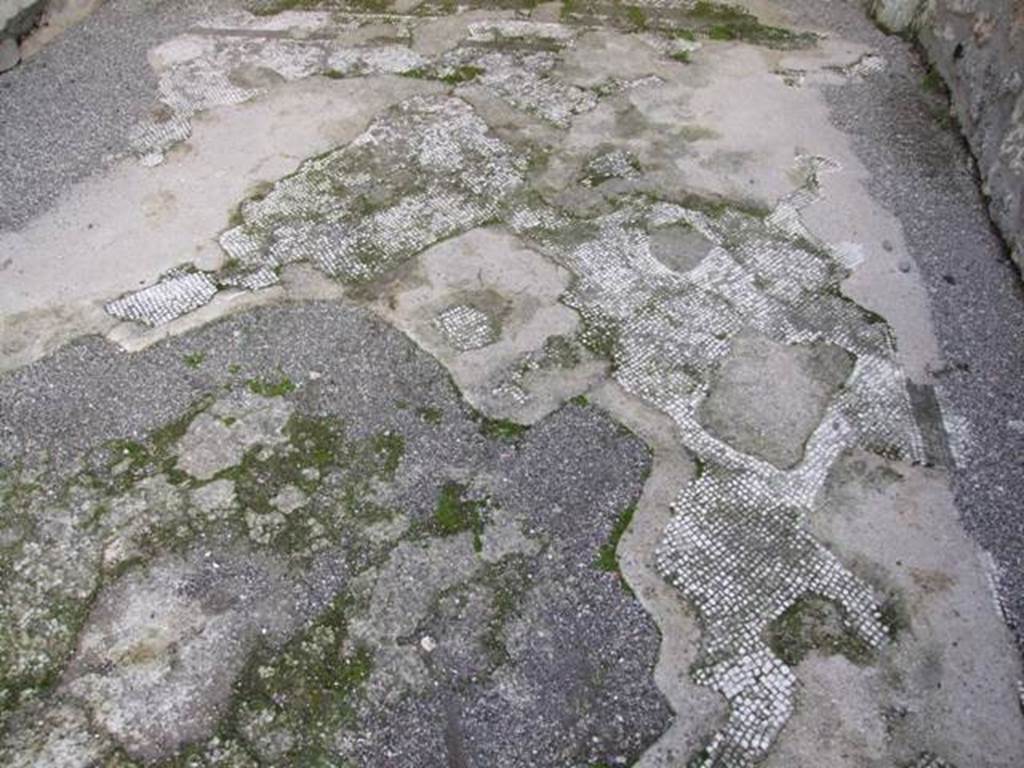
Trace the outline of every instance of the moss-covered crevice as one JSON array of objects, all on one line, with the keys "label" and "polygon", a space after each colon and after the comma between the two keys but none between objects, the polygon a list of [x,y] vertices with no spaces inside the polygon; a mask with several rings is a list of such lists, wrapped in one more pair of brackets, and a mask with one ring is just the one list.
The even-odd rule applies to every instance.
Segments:
[{"label": "moss-covered crevice", "polygon": [[283,374],[273,377],[262,377],[250,379],[246,383],[249,390],[254,394],[264,397],[282,397],[294,391],[296,386],[292,380]]},{"label": "moss-covered crevice", "polygon": [[631,504],[620,511],[616,517],[607,541],[600,547],[594,565],[602,571],[619,573],[619,562],[618,547],[621,539],[632,522],[636,509],[635,504]]},{"label": "moss-covered crevice", "polygon": [[247,9],[256,16],[272,16],[288,11],[317,10],[326,10],[357,13],[379,14],[388,12],[392,0],[346,0],[339,2],[332,0],[249,0],[246,4]]},{"label": "moss-covered crevice", "polygon": [[[476,647],[479,654],[470,665],[472,671],[461,670],[456,677],[468,675],[479,682],[490,677],[511,658],[506,641],[508,629],[513,621],[522,615],[524,601],[533,584],[531,575],[535,570],[534,557],[514,552],[494,562],[482,562],[472,577],[438,593],[415,631],[401,642],[412,642],[414,638],[430,636],[453,610],[453,606],[472,606],[472,615],[462,615],[466,623],[460,625],[459,643],[467,643]],[[446,671],[441,667],[434,670],[444,678]]]},{"label": "moss-covered crevice", "polygon": [[118,438],[108,441],[87,459],[86,468],[77,479],[92,485],[107,495],[114,495],[125,492],[145,477],[163,473],[172,484],[187,483],[187,476],[176,467],[178,457],[173,449],[198,415],[208,409],[213,401],[213,397],[202,397],[190,405],[182,415],[156,428],[141,440]]},{"label": "moss-covered crevice", "polygon": [[521,614],[523,603],[530,587],[530,575],[531,569],[529,559],[520,555],[512,555],[504,558],[496,563],[488,565],[480,579],[490,590],[492,610],[482,640],[484,647],[495,669],[510,659],[505,637],[510,623]]},{"label": "moss-covered crevice", "polygon": [[480,426],[480,432],[489,439],[507,442],[515,442],[522,438],[527,432],[530,427],[508,419],[486,417],[481,414],[476,414],[476,419]]},{"label": "moss-covered crevice", "polygon": [[801,33],[782,28],[762,24],[754,14],[739,6],[699,0],[687,14],[694,23],[694,29],[713,40],[737,40],[767,47],[785,49],[807,47],[815,43],[818,37],[810,33]]},{"label": "moss-covered crevice", "polygon": [[577,339],[581,346],[597,357],[609,361],[614,368],[617,362],[621,331],[621,323],[609,315],[593,311],[583,311],[581,317],[582,321],[581,326]]}]

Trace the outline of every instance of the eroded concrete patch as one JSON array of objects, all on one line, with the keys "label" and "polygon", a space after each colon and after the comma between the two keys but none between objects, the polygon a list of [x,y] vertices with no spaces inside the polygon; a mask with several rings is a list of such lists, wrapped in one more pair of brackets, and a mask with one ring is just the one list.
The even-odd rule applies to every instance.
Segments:
[{"label": "eroded concrete patch", "polygon": [[[496,418],[512,418],[529,424],[585,390],[605,374],[606,363],[592,355],[574,340],[580,327],[577,314],[558,301],[569,285],[570,273],[524,245],[510,233],[481,228],[443,243],[420,254],[414,267],[384,286],[374,304],[377,311],[448,367],[461,391],[477,407]],[[461,348],[437,324],[452,307],[470,307],[486,316],[492,338],[487,343]]]},{"label": "eroded concrete patch", "polygon": [[102,594],[80,636],[74,658],[65,673],[64,687],[71,701],[81,701],[91,714],[92,726],[106,733],[129,753],[152,761],[210,733],[223,715],[233,693],[232,684],[241,672],[248,654],[259,641],[279,645],[298,628],[302,588],[285,574],[281,563],[253,553],[240,554],[218,549],[217,554],[197,550],[185,558],[156,559],[145,571],[135,571]]},{"label": "eroded concrete patch", "polygon": [[[292,409],[282,398],[262,397],[250,391],[243,391],[231,400],[220,399],[194,419],[176,446],[180,456],[175,466],[198,480],[210,480],[223,471],[241,463],[247,452],[256,446],[270,447],[287,441],[285,430]],[[253,379],[250,388],[260,390],[262,381]]]},{"label": "eroded concrete patch", "polygon": [[807,345],[783,345],[755,333],[735,337],[707,397],[702,402],[698,418],[704,426],[722,440],[745,453],[761,457],[780,468],[794,467],[803,457],[805,444],[819,423],[830,401],[852,372],[855,359],[845,350],[829,344]]},{"label": "eroded concrete patch", "polygon": [[1013,654],[992,655],[991,648],[1012,648],[1008,631],[991,608],[994,598],[987,559],[960,528],[947,484],[940,473],[857,452],[843,458],[828,484],[823,504],[809,519],[810,528],[871,582],[890,585],[902,628],[899,640],[873,667],[861,667],[841,657],[813,654],[799,665],[798,672],[806,668],[806,685],[799,694],[796,714],[785,730],[769,765],[811,765],[808,752],[833,765],[860,765],[891,760],[910,765],[929,751],[954,765],[1014,766],[1024,745],[1021,728],[1000,726],[1001,715],[1016,705],[1019,665]]}]

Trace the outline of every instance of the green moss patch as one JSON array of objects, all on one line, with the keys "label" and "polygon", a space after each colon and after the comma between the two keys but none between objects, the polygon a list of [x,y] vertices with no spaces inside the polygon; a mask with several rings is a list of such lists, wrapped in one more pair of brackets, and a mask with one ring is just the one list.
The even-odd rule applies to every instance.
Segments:
[{"label": "green moss patch", "polygon": [[467,65],[456,68],[453,72],[438,78],[443,82],[450,85],[455,85],[470,81],[483,74],[484,70],[478,67]]},{"label": "green moss patch", "polygon": [[[350,604],[345,596],[339,598],[305,631],[276,652],[268,649],[255,653],[245,673],[235,685],[235,708],[227,726],[249,743],[250,750],[261,755],[260,742],[265,726],[269,731],[288,734],[288,745],[283,754],[276,753],[274,763],[294,765],[338,765],[339,756],[333,753],[330,741],[339,730],[356,724],[355,705],[373,669],[373,651],[365,647],[348,648],[348,619]],[[254,720],[262,724],[257,732],[249,723]]]},{"label": "green moss patch", "polygon": [[581,362],[579,351],[576,343],[572,337],[559,334],[548,336],[545,340],[543,346],[544,355],[540,365],[545,368],[556,367],[566,369],[573,368]]},{"label": "green moss patch", "polygon": [[526,426],[506,419],[494,419],[480,416],[480,430],[487,438],[508,441],[516,441],[530,429]]},{"label": "green moss patch", "polygon": [[890,640],[895,640],[901,634],[910,629],[910,619],[909,612],[900,596],[893,592],[888,594],[879,606],[880,620],[885,627]]},{"label": "green moss patch", "polygon": [[199,368],[206,356],[201,352],[188,353],[183,357],[183,361],[187,367],[194,368]]},{"label": "green moss patch", "polygon": [[637,6],[628,6],[625,10],[625,15],[628,25],[633,29],[638,31],[647,29],[648,23],[647,15],[643,9]]},{"label": "green moss patch", "polygon": [[491,590],[493,596],[492,613],[482,642],[495,667],[509,660],[509,654],[504,641],[505,631],[510,621],[519,615],[524,597],[530,584],[529,576],[530,570],[528,560],[522,556],[511,555],[488,567],[482,578]]},{"label": "green moss patch", "polygon": [[767,47],[786,49],[806,47],[813,45],[818,38],[813,34],[795,32],[782,28],[764,25],[752,14],[742,7],[699,0],[687,15],[695,24],[696,30],[713,40],[737,40]]},{"label": "green moss patch", "polygon": [[621,510],[616,519],[611,532],[606,543],[601,546],[594,564],[601,570],[608,572],[619,572],[619,561],[617,551],[619,542],[632,521],[635,513],[635,503]]},{"label": "green moss patch", "polygon": [[828,655],[842,654],[856,664],[865,664],[871,661],[873,654],[872,649],[855,635],[845,624],[843,613],[839,607],[831,601],[816,597],[803,597],[797,601],[768,627],[766,639],[773,652],[788,665],[796,667],[811,651],[818,651]]},{"label": "green moss patch", "polygon": [[922,87],[928,92],[938,94],[944,94],[946,91],[946,86],[939,72],[933,67],[928,67],[926,72],[922,80]]},{"label": "green moss patch", "polygon": [[596,356],[615,363],[615,355],[620,335],[620,327],[618,322],[611,318],[592,314],[583,315],[583,324],[578,336],[579,344]]},{"label": "green moss patch", "polygon": [[[293,414],[284,429],[289,443],[270,452],[257,445],[247,453],[240,464],[221,473],[216,477],[234,480],[237,500],[244,514],[232,522],[251,534],[254,522],[261,528],[257,543],[270,545],[282,554],[304,556],[317,539],[337,540],[345,528],[355,521],[368,522],[389,517],[391,512],[373,501],[372,487],[375,482],[391,480],[405,455],[405,440],[400,434],[386,432],[359,439],[349,439],[340,420]],[[276,496],[291,485],[313,498],[323,483],[329,483],[332,497],[330,503],[320,503],[313,499],[302,514],[290,514],[283,521],[274,503]],[[262,529],[263,520],[270,526]]]},{"label": "green moss patch", "polygon": [[737,40],[770,48],[789,49],[812,46],[816,41],[817,35],[762,24],[755,15],[740,6],[706,0],[699,0],[691,8],[654,8],[615,1],[610,5],[600,0],[563,0],[561,12],[562,21],[586,23],[608,18],[621,28],[630,31],[653,30],[690,40],[700,36],[716,40]]},{"label": "green moss patch", "polygon": [[392,479],[405,453],[405,442],[403,437],[399,434],[391,432],[384,432],[373,437],[370,441],[370,447],[373,452],[373,456],[376,472],[381,476],[387,479]]},{"label": "green moss patch", "polygon": [[252,393],[266,397],[277,397],[286,395],[296,390],[296,385],[286,376],[282,375],[275,379],[265,378],[253,378],[246,382],[247,386]]},{"label": "green moss patch", "polygon": [[443,419],[443,413],[440,409],[428,406],[416,408],[416,414],[424,421],[430,424],[440,424]]},{"label": "green moss patch", "polygon": [[[342,10],[326,0],[256,0],[247,4],[248,10],[256,16],[270,16],[293,10],[310,10],[324,8],[335,10]],[[373,13],[383,13],[387,11],[390,4],[389,0],[347,0],[346,5],[352,12]]]},{"label": "green moss patch", "polygon": [[109,494],[114,495],[122,493],[146,476],[164,473],[172,483],[179,484],[187,481],[186,475],[176,468],[177,456],[174,450],[178,442],[196,417],[208,408],[211,402],[210,398],[203,398],[191,405],[183,415],[154,430],[142,442],[126,438],[109,440],[93,458],[92,467],[83,473],[82,479]]},{"label": "green moss patch", "polygon": [[451,536],[467,530],[473,533],[474,548],[479,552],[482,548],[482,536],[484,523],[481,511],[487,503],[481,500],[468,499],[465,495],[467,489],[463,484],[449,482],[442,486],[435,509],[433,520],[434,531],[442,536]]}]

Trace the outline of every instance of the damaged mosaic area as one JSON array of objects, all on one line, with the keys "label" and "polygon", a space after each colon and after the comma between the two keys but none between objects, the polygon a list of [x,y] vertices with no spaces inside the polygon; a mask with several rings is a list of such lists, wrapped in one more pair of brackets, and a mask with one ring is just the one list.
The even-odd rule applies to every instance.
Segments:
[{"label": "damaged mosaic area", "polygon": [[335,36],[358,29],[359,23],[354,20],[335,22],[329,13],[288,13],[266,18],[238,12],[212,18],[190,33],[173,39],[157,47],[152,54],[160,74],[158,87],[159,103],[149,118],[137,126],[131,138],[132,148],[148,166],[160,163],[166,151],[191,134],[191,118],[199,112],[215,107],[242,103],[259,95],[276,83],[322,74],[340,77],[361,74],[398,74],[415,70],[423,65],[423,60],[404,45],[388,44],[355,48],[337,41]]},{"label": "damaged mosaic area", "polygon": [[430,60],[409,48],[409,27],[396,27],[394,40],[356,45],[340,41],[338,36],[357,35],[361,22],[358,16],[338,21],[331,14],[290,12],[266,19],[242,14],[212,19],[198,30],[165,43],[153,53],[160,69],[160,102],[152,117],[137,128],[130,143],[146,165],[159,164],[168,149],[189,137],[191,117],[214,107],[242,103],[264,93],[272,84],[319,75],[335,78],[394,75],[440,80],[452,86],[476,80],[513,105],[531,111],[564,128],[570,116],[594,108],[598,97],[594,92],[569,85],[549,76],[560,59],[554,50],[506,50],[503,41],[542,39],[556,46],[569,45],[576,34],[564,25],[523,22],[479,22],[470,26],[466,44]]},{"label": "damaged mosaic area", "polygon": [[[673,418],[683,450],[696,457],[699,476],[681,488],[657,554],[658,569],[699,612],[704,632],[692,679],[724,695],[730,709],[725,723],[693,758],[692,766],[751,766],[763,759],[793,712],[798,679],[768,641],[771,627],[808,596],[834,604],[850,641],[872,653],[884,646],[896,629],[874,591],[803,527],[839,455],[855,447],[911,463],[925,461],[925,452],[887,325],[842,295],[839,285],[851,266],[844,252],[816,240],[801,222],[801,211],[818,197],[819,175],[834,167],[825,157],[799,156],[794,176],[804,180],[768,212],[727,201],[663,196],[649,186],[638,158],[617,148],[582,159],[570,184],[595,203],[583,211],[547,198],[534,186],[530,168],[547,150],[527,130],[494,132],[472,105],[474,88],[556,132],[629,88],[657,88],[663,81],[655,76],[585,88],[559,78],[559,52],[571,46],[592,15],[568,25],[510,21],[471,25],[466,41],[429,62],[389,52],[393,73],[440,79],[452,86],[447,94],[409,99],[384,113],[353,143],[312,160],[239,209],[240,222],[220,237],[229,265],[186,283],[180,273],[107,306],[117,316],[157,325],[171,319],[219,286],[253,284],[302,259],[347,284],[368,287],[440,240],[486,225],[502,226],[573,275],[573,284],[561,300],[581,317],[582,331],[565,345],[573,357],[585,352],[608,359],[610,373],[627,391]],[[752,338],[763,345],[826,353],[843,373],[822,399],[794,462],[773,461],[767,452],[733,440],[709,422],[706,408],[740,342]],[[502,332],[472,307],[453,305],[435,318],[435,327],[455,350],[473,350],[492,343]],[[541,365],[547,350],[539,350],[509,369],[504,392],[513,404],[530,398],[523,371]],[[704,244],[687,266],[659,257],[657,243],[678,236]],[[389,71],[360,48],[358,53],[333,52],[337,61],[360,61],[350,74]],[[657,8],[676,9],[676,3],[649,4],[652,19]],[[675,47],[661,46],[666,59],[680,53]],[[680,4],[692,18],[696,5]],[[874,65],[850,75],[870,75]]]},{"label": "damaged mosaic area", "polygon": [[[0,587],[0,760],[4,765],[133,766],[377,765],[385,754],[389,765],[595,765],[634,761],[667,727],[671,712],[652,680],[660,639],[653,622],[620,580],[593,565],[622,511],[636,501],[651,462],[646,446],[595,408],[569,405],[509,441],[482,428],[481,418],[460,399],[443,369],[402,336],[361,312],[326,303],[258,310],[128,356],[95,339],[0,380],[2,397],[28,384],[80,378],[79,353],[116,377],[117,387],[89,390],[94,414],[72,430],[37,426],[27,407],[5,421],[1,446]],[[158,391],[177,417],[155,425],[124,404]],[[198,379],[184,357],[206,349]],[[299,333],[310,334],[306,345],[291,344]]]},{"label": "damaged mosaic area", "polygon": [[429,97],[406,100],[380,119],[349,146],[309,162],[260,199],[246,201],[240,209],[243,224],[224,233],[220,244],[241,270],[253,270],[307,260],[326,273],[348,283],[368,282],[433,243],[494,218],[502,200],[522,184],[525,160],[496,138],[467,104],[457,98]]},{"label": "damaged mosaic area", "polygon": [[[809,180],[762,219],[731,209],[714,215],[668,203],[628,201],[617,212],[590,222],[593,233],[566,247],[574,223],[555,211],[519,211],[516,217],[522,233],[579,277],[566,302],[580,311],[587,324],[583,342],[605,346],[614,362],[614,375],[625,388],[673,417],[685,448],[699,458],[701,475],[682,490],[658,553],[659,569],[698,608],[705,628],[695,679],[721,692],[730,702],[730,719],[708,744],[698,765],[752,765],[765,754],[792,712],[796,683],[792,670],[772,652],[765,639],[766,629],[801,597],[815,594],[838,604],[849,632],[870,647],[882,646],[889,632],[872,592],[802,528],[802,521],[821,489],[831,466],[843,451],[855,445],[910,461],[922,460],[922,446],[887,326],[839,294],[838,283],[847,270],[841,259],[823,244],[816,244],[800,222],[799,210],[815,198],[820,158],[802,158]],[[798,466],[783,469],[718,439],[700,422],[699,409],[736,335],[749,329],[788,345],[827,343],[847,351],[855,360],[853,371],[808,440]],[[714,246],[697,267],[683,274],[675,273],[651,255],[649,232],[681,223],[696,230]]]},{"label": "damaged mosaic area", "polygon": [[[767,628],[800,598],[813,593],[840,605],[848,630],[871,648],[884,644],[888,633],[870,588],[852,575],[801,527],[801,520],[819,492],[831,465],[846,448],[856,445],[912,461],[920,459],[922,449],[887,327],[840,295],[837,288],[846,266],[826,246],[815,244],[800,223],[799,210],[814,199],[820,158],[803,158],[808,182],[762,219],[729,208],[715,215],[678,205],[632,197],[620,198],[616,212],[581,224],[578,220],[546,205],[532,206],[518,198],[503,210],[510,228],[577,276],[576,283],[564,300],[585,318],[581,345],[603,349],[615,361],[614,376],[630,391],[674,417],[687,450],[700,457],[704,473],[682,491],[658,557],[661,570],[698,607],[706,627],[696,679],[723,693],[732,705],[729,723],[707,746],[707,764],[749,765],[764,754],[792,712],[796,680],[790,668],[772,652],[764,638]],[[846,351],[856,360],[851,374],[812,434],[798,466],[783,469],[714,437],[700,422],[698,410],[735,336],[748,329],[789,345],[827,343]],[[663,227],[692,227],[713,246],[697,267],[683,274],[672,271],[650,254],[650,233]],[[473,348],[476,331],[461,329],[462,346]],[[273,191],[262,202],[290,199]]]},{"label": "damaged mosaic area", "polygon": [[461,351],[483,348],[497,340],[498,334],[493,319],[485,312],[473,306],[461,304],[451,306],[439,313],[435,320],[435,326],[451,347]]},{"label": "damaged mosaic area", "polygon": [[[484,125],[463,104],[440,100],[402,104],[405,115],[382,118],[358,141],[338,153],[311,161],[275,192],[289,196],[289,201],[246,200],[239,212],[245,222],[220,238],[228,263],[220,273],[201,272],[187,265],[163,275],[158,283],[106,305],[112,316],[153,326],[163,324],[211,300],[219,288],[255,290],[276,284],[280,265],[308,258],[329,274],[348,281],[369,280],[391,261],[494,217],[494,205],[521,183],[526,158],[491,157]],[[159,102],[151,117],[136,129],[130,144],[146,165],[160,163],[167,149],[190,136],[190,119],[201,111],[251,100],[277,83],[318,75],[336,78],[395,75],[436,80],[448,84],[457,97],[467,88],[484,89],[489,95],[564,130],[574,116],[593,110],[602,99],[631,88],[655,87],[663,82],[657,75],[627,80],[611,78],[586,88],[564,81],[556,72],[565,51],[572,48],[581,34],[604,25],[636,27],[636,20],[609,13],[602,4],[580,3],[558,23],[511,19],[472,21],[461,44],[435,57],[424,57],[410,46],[417,24],[451,10],[421,3],[413,14],[392,13],[386,8],[341,3],[320,11],[280,11],[277,7],[257,8],[258,16],[240,11],[215,17],[154,50],[152,58],[159,75]],[[712,3],[656,2],[648,9],[656,14],[642,28],[646,39],[668,58],[693,49],[691,30],[711,21],[749,26],[754,18]],[[411,175],[429,174],[433,183],[417,200],[405,194],[404,205],[419,208],[422,219],[381,253],[367,243],[380,238],[380,229],[416,218],[390,205],[410,177],[398,174],[386,190],[373,182],[391,177],[373,170],[403,167]],[[583,184],[636,173],[636,158],[614,152],[596,160]],[[355,210],[324,204],[325,184],[344,197],[356,191]],[[459,179],[440,179],[438,162],[448,169],[473,175],[478,186],[467,188]],[[360,33],[366,23],[386,23],[388,32],[377,36]],[[271,213],[287,208],[293,221],[280,229]],[[293,237],[294,219],[319,225]],[[412,147],[393,142],[396,135],[416,138]],[[808,45],[814,40],[793,38],[792,46]],[[360,150],[360,141],[374,148],[372,154]],[[375,143],[392,141],[389,149],[376,148]],[[342,229],[362,230],[349,235],[339,234]]]},{"label": "damaged mosaic area", "polygon": [[[266,92],[274,84],[319,75],[335,78],[392,75],[434,79],[456,86],[470,81],[487,88],[492,94],[564,128],[572,116],[594,109],[600,96],[631,85],[614,79],[589,89],[566,83],[551,75],[560,60],[559,51],[572,46],[579,33],[608,26],[642,33],[667,56],[682,60],[699,47],[697,36],[721,40],[739,40],[783,49],[812,46],[814,37],[760,24],[754,16],[733,6],[695,0],[647,0],[626,5],[578,0],[564,5],[560,23],[513,19],[487,20],[470,23],[464,44],[435,57],[419,55],[409,44],[418,24],[451,14],[450,4],[418,3],[408,14],[389,7],[389,3],[324,2],[321,10],[291,11],[292,4],[254,4],[254,14],[239,11],[212,17],[193,30],[154,49],[152,57],[159,75],[159,104],[133,131],[130,144],[146,166],[161,163],[167,150],[190,137],[192,116],[214,107],[243,103]],[[366,24],[387,24],[389,32],[378,36],[360,34]],[[489,4],[461,3],[462,12]]]}]

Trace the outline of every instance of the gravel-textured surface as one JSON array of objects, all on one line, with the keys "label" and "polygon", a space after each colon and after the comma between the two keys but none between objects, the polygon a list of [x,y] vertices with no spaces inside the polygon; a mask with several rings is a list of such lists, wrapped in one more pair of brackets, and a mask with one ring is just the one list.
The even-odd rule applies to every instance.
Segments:
[{"label": "gravel-textured surface", "polygon": [[[530,429],[488,436],[437,363],[405,338],[364,313],[327,302],[255,310],[130,355],[90,339],[0,379],[0,486],[17,513],[38,514],[22,495],[36,493],[7,476],[38,466],[41,453],[54,458],[43,495],[67,483],[79,510],[98,504],[90,524],[72,516],[74,552],[62,557],[80,585],[109,574],[113,540],[121,551],[145,553],[123,561],[117,593],[106,592],[89,617],[63,683],[43,699],[47,709],[102,700],[92,716],[136,757],[153,761],[186,741],[202,745],[218,723],[263,760],[299,765],[315,756],[374,765],[588,765],[636,758],[668,725],[670,712],[652,677],[660,637],[650,618],[617,576],[596,562],[618,515],[638,498],[650,459],[641,441],[593,407],[567,406]],[[225,479],[240,497],[242,526],[232,525],[229,500],[220,516],[187,523],[193,532],[170,549],[116,521],[127,500],[141,492],[157,526],[172,521],[182,492],[195,500],[222,494]],[[157,428],[203,398],[218,398],[171,448],[180,477],[159,464],[135,463],[131,480],[97,460],[112,439],[134,439],[131,456],[140,456]],[[311,440],[340,423],[346,447],[331,458],[322,442],[311,464],[291,429],[307,424]],[[17,726],[5,759],[24,760],[62,730]],[[244,672],[258,631],[267,645],[284,653],[261,660],[280,669],[272,680]],[[347,636],[348,662],[336,660],[320,677],[309,677],[328,637]],[[138,674],[138,652],[169,659],[165,672]],[[303,545],[305,521],[318,520],[337,533]],[[328,689],[344,700],[344,719],[319,709]],[[324,625],[324,605],[344,598],[343,621]],[[19,641],[1,640],[0,654],[13,660],[25,654]],[[224,446],[243,434],[252,452],[224,455]],[[84,464],[100,478],[86,489],[75,472]],[[175,702],[176,715],[161,716],[153,695]],[[252,399],[270,381],[283,382],[278,394]],[[448,512],[478,519],[440,518],[441,498],[453,503]],[[26,585],[10,594],[59,598]],[[62,633],[46,645],[59,665]],[[254,586],[238,575],[239,563],[250,563]],[[26,684],[8,670],[0,687]],[[344,677],[354,651],[359,677]],[[218,460],[227,474],[201,471]],[[141,615],[132,607],[140,601],[154,604]],[[197,551],[181,561],[166,551]],[[198,580],[210,588],[181,591]],[[71,620],[54,613],[51,626]],[[181,622],[204,628],[192,634]]]},{"label": "gravel-textured surface", "polygon": [[156,103],[156,79],[147,60],[147,52],[154,46],[188,28],[195,20],[219,7],[216,0],[184,0],[180,2],[154,2],[150,0],[111,0],[33,57],[0,76],[0,215],[0,230],[16,229],[53,202],[68,185],[106,166],[112,158],[126,153],[128,132]]},{"label": "gravel-textured surface", "polygon": [[[305,766],[314,758],[400,766],[442,765],[549,766],[608,764],[634,759],[667,728],[671,712],[652,680],[660,639],[657,628],[616,572],[601,568],[597,559],[622,511],[638,498],[651,458],[642,443],[593,406],[568,405],[535,426],[499,435],[462,402],[441,366],[399,333],[358,311],[326,302],[255,310],[128,356],[92,338],[0,379],[0,490],[15,508],[8,520],[35,518],[41,508],[24,499],[49,494],[48,518],[32,537],[61,559],[64,578],[50,586],[23,584],[19,564],[9,592],[45,611],[62,597],[62,586],[116,581],[85,619],[82,648],[73,650],[61,632],[42,645],[59,667],[62,647],[72,654],[63,682],[44,699],[45,711],[84,705],[98,724],[93,744],[104,753],[103,731],[114,735],[135,758],[160,759],[185,742],[210,755],[224,744],[206,740],[215,727],[264,761]],[[238,494],[242,525],[231,524],[233,501],[223,499],[215,517],[193,518],[178,546],[160,544],[139,520],[154,515],[153,525],[172,524],[184,495],[195,499]],[[57,739],[72,739],[76,728],[28,725],[37,709],[19,710],[0,758],[22,764]],[[215,399],[171,448],[178,474],[140,459],[155,430],[204,398]],[[311,455],[289,430],[304,423],[312,440],[340,423],[346,448],[327,458],[325,442]],[[113,440],[133,440],[129,476],[100,460]],[[63,545],[42,529],[64,517],[62,498],[74,499]],[[38,467],[41,451],[57,461],[29,486],[10,479]],[[304,545],[303,526],[315,519],[336,532]],[[480,522],[440,517],[445,494],[456,507]],[[26,655],[22,642],[3,639],[0,654],[13,661]],[[343,653],[314,677],[317,661],[346,637]],[[147,499],[133,521],[115,522],[131,498]],[[252,398],[257,382],[284,382],[273,396]],[[231,456],[221,449],[242,435],[251,450]],[[15,690],[29,682],[6,670],[0,688]],[[55,612],[47,629],[81,620]],[[110,570],[113,551],[137,553]],[[338,697],[338,713],[320,708],[327,695]],[[212,460],[224,466],[215,479],[202,471]],[[273,678],[246,665],[252,652]],[[165,715],[153,698],[178,703]],[[97,480],[82,485],[81,466]]]}]

